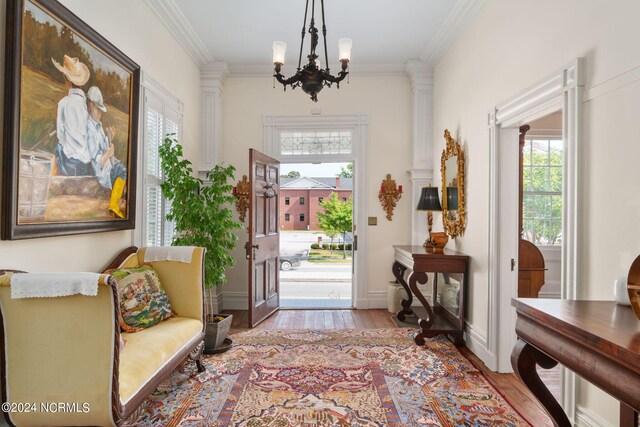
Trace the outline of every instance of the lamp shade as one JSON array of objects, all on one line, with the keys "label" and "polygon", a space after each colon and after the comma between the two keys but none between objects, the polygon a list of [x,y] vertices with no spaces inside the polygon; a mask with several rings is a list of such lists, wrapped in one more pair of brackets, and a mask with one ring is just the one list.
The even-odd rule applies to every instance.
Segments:
[{"label": "lamp shade", "polygon": [[284,64],[285,56],[287,45],[285,42],[281,41],[274,41],[273,44],[273,63],[276,64]]},{"label": "lamp shade", "polygon": [[339,58],[340,61],[345,60],[350,61],[351,50],[352,46],[352,39],[348,38],[341,38],[338,40]]},{"label": "lamp shade", "polygon": [[423,187],[422,190],[417,208],[417,210],[426,211],[441,211],[442,209],[438,193],[438,187]]},{"label": "lamp shade", "polygon": [[458,187],[447,187],[447,209],[450,210],[457,210],[458,208]]}]

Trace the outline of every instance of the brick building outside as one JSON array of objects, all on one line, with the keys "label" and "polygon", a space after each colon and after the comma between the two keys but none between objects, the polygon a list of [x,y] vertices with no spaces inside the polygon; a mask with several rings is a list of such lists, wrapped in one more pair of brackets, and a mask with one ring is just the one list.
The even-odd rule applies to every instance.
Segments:
[{"label": "brick building outside", "polygon": [[280,190],[280,220],[281,230],[319,230],[317,212],[322,210],[320,202],[329,198],[334,191],[338,194],[338,198],[346,201],[352,196],[353,184],[352,178],[337,177],[333,178],[310,178],[306,177],[294,178],[281,177]]}]

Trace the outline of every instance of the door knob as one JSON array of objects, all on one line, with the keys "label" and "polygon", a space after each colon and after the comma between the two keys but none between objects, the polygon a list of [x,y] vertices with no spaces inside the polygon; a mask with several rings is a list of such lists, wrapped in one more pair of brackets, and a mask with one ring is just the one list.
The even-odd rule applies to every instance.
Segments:
[{"label": "door knob", "polygon": [[251,245],[250,246],[249,242],[246,242],[245,245],[245,255],[247,260],[249,260],[251,256],[251,249],[253,249],[253,259],[255,259],[255,251],[259,249],[259,244]]}]

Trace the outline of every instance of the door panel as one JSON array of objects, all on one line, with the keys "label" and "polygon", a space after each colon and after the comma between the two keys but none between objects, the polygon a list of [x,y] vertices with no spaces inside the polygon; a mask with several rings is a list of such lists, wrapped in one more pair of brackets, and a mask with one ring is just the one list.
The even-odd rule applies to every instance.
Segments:
[{"label": "door panel", "polygon": [[251,191],[249,209],[249,326],[253,327],[265,319],[279,308],[279,236],[278,213],[279,205],[278,201],[280,168],[279,162],[251,148],[250,153],[250,187]]}]

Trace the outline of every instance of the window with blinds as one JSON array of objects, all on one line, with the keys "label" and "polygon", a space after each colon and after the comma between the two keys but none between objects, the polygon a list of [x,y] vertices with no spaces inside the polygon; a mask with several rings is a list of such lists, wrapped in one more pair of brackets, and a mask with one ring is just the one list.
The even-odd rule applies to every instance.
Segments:
[{"label": "window with blinds", "polygon": [[158,149],[168,134],[175,134],[175,139],[180,140],[181,115],[179,111],[178,105],[173,106],[163,101],[145,88],[144,131],[144,196],[143,228],[144,232],[143,241],[145,246],[166,246],[170,245],[175,232],[173,223],[166,219],[166,214],[169,210],[170,204],[162,195],[160,185],[163,179]]},{"label": "window with blinds", "polygon": [[563,173],[563,141],[559,138],[549,138],[534,137],[525,139],[523,153],[523,238],[539,246],[552,246],[561,244],[562,234],[562,221],[563,199],[562,195]]}]

